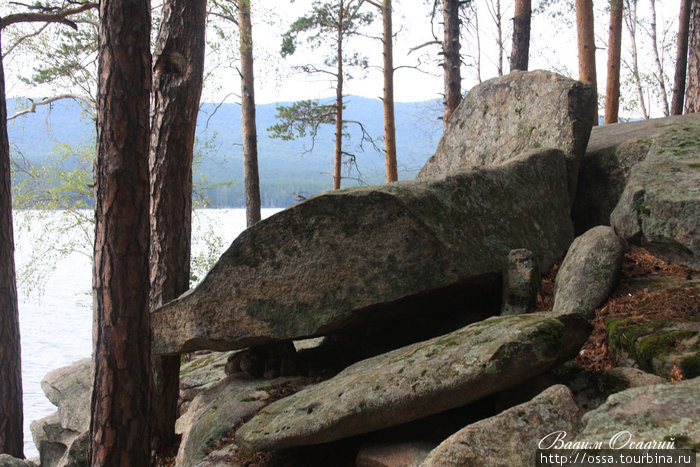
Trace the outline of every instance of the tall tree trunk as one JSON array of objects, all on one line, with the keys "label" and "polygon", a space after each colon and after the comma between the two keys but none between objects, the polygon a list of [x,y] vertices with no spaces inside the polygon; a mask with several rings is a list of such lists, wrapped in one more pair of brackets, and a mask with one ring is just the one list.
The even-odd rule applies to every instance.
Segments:
[{"label": "tall tree trunk", "polygon": [[515,12],[513,22],[513,29],[512,50],[510,62],[510,68],[511,72],[515,70],[528,71],[528,66],[531,19],[531,0],[516,0],[515,5]]},{"label": "tall tree trunk", "polygon": [[241,102],[245,193],[247,226],[249,227],[261,220],[261,207],[258,162],[255,101],[254,92],[254,72],[251,9],[250,0],[238,0],[238,23],[240,35],[241,75]]},{"label": "tall tree trunk", "polygon": [[659,87],[661,104],[664,116],[669,116],[670,113],[666,88],[662,63],[658,48],[656,16],[656,0],[650,0],[650,11],[651,19],[649,31],[656,69],[656,79]]},{"label": "tall tree trunk", "polygon": [[477,45],[476,67],[477,75],[477,80],[480,85],[483,82],[481,72],[481,45],[479,23],[479,14],[477,8],[474,8],[474,13],[475,33]]},{"label": "tall tree trunk", "polygon": [[618,119],[619,101],[620,93],[620,65],[621,43],[621,32],[623,8],[622,0],[610,0],[610,19],[608,49],[608,63],[606,93],[605,118],[605,124],[617,123]]},{"label": "tall tree trunk", "polygon": [[[18,458],[24,458],[23,447],[23,422],[20,336],[14,256],[10,161],[10,154],[7,129],[7,115],[5,93],[5,83],[2,59],[0,55],[0,453],[6,453]],[[1,30],[0,32],[0,51],[1,49]]]},{"label": "tall tree trunk", "polygon": [[504,72],[503,71],[503,66],[504,58],[503,60],[504,49],[503,36],[501,3],[500,0],[496,0],[495,13],[495,21],[497,32],[497,45],[498,51],[497,68],[497,72],[498,76],[502,76]]},{"label": "tall tree trunk", "polygon": [[[597,83],[595,53],[594,18],[592,0],[576,0],[575,6],[576,8],[577,28],[578,48],[579,70],[579,80],[584,82],[591,83],[597,97]],[[596,109],[593,121],[594,126],[598,124],[598,113]]]},{"label": "tall tree trunk", "polygon": [[393,60],[392,5],[391,0],[383,0],[382,7],[383,31],[383,50],[384,96],[383,100],[384,114],[385,163],[386,169],[386,179],[387,183],[393,182],[398,180],[397,166],[397,157],[395,127],[394,100],[394,86],[393,79],[394,75]]},{"label": "tall tree trunk", "polygon": [[690,9],[691,0],[681,0],[679,19],[679,27],[677,39],[677,57],[675,69],[671,108],[671,115],[681,115],[683,111],[686,77],[686,72],[688,60],[688,39],[689,31]]},{"label": "tall tree trunk", "polygon": [[[192,186],[192,163],[196,124],[203,79],[206,15],[206,0],[169,0],[164,3],[154,56],[151,133],[149,161],[150,178],[150,310],[178,297],[189,288],[191,236]],[[156,453],[164,457],[175,443],[175,424],[179,391],[180,356],[154,356],[154,379],[152,406],[152,445]]]},{"label": "tall tree trunk", "polygon": [[149,176],[148,163],[149,141],[149,102],[151,83],[150,29],[150,2],[146,0],[102,0],[100,4],[100,17],[97,114],[97,154],[95,170],[95,205],[96,223],[93,282],[94,305],[93,356],[95,372],[91,408],[89,463],[95,466],[118,465],[147,466],[150,462],[150,416],[151,376],[149,309]]},{"label": "tall tree trunk", "polygon": [[636,39],[636,30],[638,22],[637,15],[637,0],[626,0],[627,14],[623,15],[625,19],[626,25],[629,32],[631,44],[632,62],[631,69],[632,73],[638,100],[638,105],[643,118],[648,120],[649,116],[645,104],[645,100],[641,80],[639,73],[637,44]]},{"label": "tall tree trunk", "polygon": [[690,17],[689,36],[688,64],[685,109],[685,113],[695,113],[700,112],[700,0],[692,0]]},{"label": "tall tree trunk", "polygon": [[459,31],[460,27],[459,12],[459,0],[442,0],[444,25],[444,37],[442,46],[444,75],[444,88],[445,92],[444,103],[444,114],[443,118],[444,128],[447,128],[450,117],[461,101],[461,64]]},{"label": "tall tree trunk", "polygon": [[334,164],[333,189],[340,189],[341,185],[342,152],[343,122],[343,32],[343,26],[345,9],[343,0],[340,0],[339,14],[337,30],[337,73],[335,115],[335,151]]}]

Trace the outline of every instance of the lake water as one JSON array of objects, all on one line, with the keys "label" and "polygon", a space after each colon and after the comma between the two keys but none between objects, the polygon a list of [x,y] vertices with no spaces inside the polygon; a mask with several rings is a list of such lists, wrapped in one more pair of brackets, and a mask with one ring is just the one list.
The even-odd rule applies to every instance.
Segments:
[{"label": "lake water", "polygon": [[[70,223],[70,215],[61,211],[52,212],[47,216],[38,216],[36,212],[14,211],[17,275],[28,268],[36,267],[38,272],[45,276],[43,293],[37,293],[35,281],[25,284],[18,280],[18,291],[22,355],[25,455],[29,458],[38,455],[29,427],[30,423],[53,413],[57,409],[46,398],[40,386],[41,379],[50,370],[65,366],[77,360],[91,356],[92,344],[91,276],[92,268],[89,256],[92,228],[84,229]],[[193,256],[202,253],[212,243],[211,239],[218,237],[222,239],[221,245],[225,249],[245,227],[245,209],[240,209],[198,210],[193,217]],[[44,249],[46,245],[66,245],[71,243],[75,251],[56,260]],[[263,218],[269,216],[281,209],[262,209]],[[46,225],[52,226],[47,232]]]}]

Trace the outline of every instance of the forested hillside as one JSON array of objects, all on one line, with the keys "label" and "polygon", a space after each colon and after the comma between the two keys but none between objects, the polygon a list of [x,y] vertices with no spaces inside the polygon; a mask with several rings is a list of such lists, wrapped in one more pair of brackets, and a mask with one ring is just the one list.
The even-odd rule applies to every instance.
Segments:
[{"label": "forested hillside", "polygon": [[[331,178],[334,138],[332,125],[322,126],[314,142],[310,137],[289,141],[271,138],[266,129],[274,124],[277,104],[257,105],[257,124],[260,129],[258,138],[262,207],[282,207],[290,205],[301,196],[306,197],[331,188]],[[241,137],[241,115],[239,105],[205,103],[201,105],[198,123],[194,179],[199,191],[206,195],[212,207],[245,207]],[[80,106],[72,100],[64,100],[9,122],[9,134],[14,156],[19,157],[36,166],[42,166],[50,159],[55,158],[58,147],[89,145],[94,136],[94,122],[83,114]],[[412,179],[428,157],[432,156],[442,130],[442,124],[438,117],[442,110],[438,100],[396,104],[399,179]],[[384,161],[382,134],[383,118],[381,101],[349,95],[345,111],[348,119],[362,121],[367,131],[375,140],[376,148],[366,142],[360,147],[360,131],[356,125],[349,124],[347,130],[350,135],[347,149],[356,155],[357,167],[345,167],[343,186],[383,183]],[[20,99],[8,99],[8,114],[12,115],[19,108],[23,107]],[[65,165],[66,170],[75,166],[68,158]],[[16,179],[23,179],[23,173],[17,172]]]}]

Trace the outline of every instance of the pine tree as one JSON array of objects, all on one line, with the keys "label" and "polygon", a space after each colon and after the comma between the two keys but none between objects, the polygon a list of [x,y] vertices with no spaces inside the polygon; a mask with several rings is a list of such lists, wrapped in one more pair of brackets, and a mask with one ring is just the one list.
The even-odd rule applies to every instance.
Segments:
[{"label": "pine tree", "polygon": [[[178,297],[189,288],[190,270],[192,193],[192,165],[196,125],[203,80],[206,16],[206,0],[169,0],[164,3],[154,54],[152,105],[149,164],[150,177],[150,310]],[[175,425],[179,392],[180,356],[153,356],[154,386],[152,406],[152,446],[163,457],[175,442]]]},{"label": "pine tree", "polygon": [[100,18],[97,117],[97,156],[95,168],[95,211],[96,225],[93,280],[94,306],[94,381],[91,405],[89,464],[94,466],[115,465],[145,466],[150,464],[150,442],[151,352],[148,297],[149,281],[149,176],[148,165],[149,143],[149,103],[151,83],[150,24],[150,1],[104,0],[100,4]]}]

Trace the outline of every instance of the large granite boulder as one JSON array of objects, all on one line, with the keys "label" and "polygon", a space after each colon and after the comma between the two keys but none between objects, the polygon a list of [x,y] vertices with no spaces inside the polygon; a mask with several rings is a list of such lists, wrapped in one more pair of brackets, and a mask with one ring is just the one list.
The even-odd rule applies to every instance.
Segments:
[{"label": "large granite boulder", "polygon": [[518,384],[575,355],[588,336],[591,328],[580,315],[563,315],[550,312],[491,318],[465,327],[449,334],[405,347],[356,363],[330,379],[269,405],[236,432],[236,439],[241,445],[252,450],[275,450],[287,447],[323,443],[400,424],[467,404],[488,395]]},{"label": "large granite boulder", "polygon": [[632,243],[642,245],[654,255],[668,261],[683,264],[696,270],[700,270],[700,118],[682,119],[653,142],[645,159],[633,167],[627,185],[610,217],[611,224],[619,235]]},{"label": "large granite boulder", "polygon": [[63,428],[79,432],[89,430],[90,418],[91,391],[93,382],[92,369],[92,362],[90,358],[86,358],[77,361],[65,367],[53,370],[46,374],[41,382],[41,386],[46,396],[58,409],[59,418]]},{"label": "large granite boulder", "polygon": [[663,135],[679,126],[688,125],[696,125],[700,120],[700,114],[687,114],[687,115],[599,126],[593,127],[585,154],[581,161],[573,214],[574,225],[577,236],[598,225],[610,225],[610,215],[617,204],[627,183],[632,167],[646,158],[653,143]]},{"label": "large granite boulder", "polygon": [[557,149],[528,152],[500,166],[475,168],[446,176],[335,191],[316,196],[260,222],[241,234],[197,287],[151,313],[154,353],[175,354],[202,348],[221,350],[241,348],[274,340],[314,336],[334,332],[357,322],[362,316],[378,316],[391,308],[385,306],[407,298],[448,288],[491,283],[501,275],[507,255],[512,249],[527,248],[537,257],[539,270],[545,270],[565,252],[573,238],[566,182],[566,155]]},{"label": "large granite boulder", "polygon": [[618,449],[649,448],[653,442],[666,444],[667,448],[672,441],[675,448],[684,449],[697,449],[700,444],[700,406],[697,402],[700,398],[700,377],[669,384],[636,387],[611,395],[605,403],[596,409],[585,414],[583,418],[584,427],[572,440],[570,436],[564,441],[578,441],[592,443],[601,442],[604,449]]},{"label": "large granite boulder", "polygon": [[423,467],[444,467],[451,466],[470,467],[493,466],[530,466],[536,464],[536,450],[541,439],[553,432],[562,431],[571,432],[577,427],[579,412],[570,390],[565,385],[556,385],[547,389],[530,401],[513,407],[497,415],[469,425],[448,438],[432,451],[421,465]]},{"label": "large granite boulder", "polygon": [[596,308],[605,302],[616,284],[619,277],[626,248],[625,242],[616,235],[612,228],[605,226],[598,226],[588,231],[574,240],[557,274],[555,283],[553,311],[579,313],[588,319],[592,319]]},{"label": "large granite boulder", "polygon": [[471,166],[493,165],[504,162],[528,150],[548,147],[561,149],[566,153],[569,169],[570,194],[573,202],[580,157],[584,154],[596,112],[596,100],[593,86],[542,70],[529,72],[517,72],[489,80],[471,89],[452,115],[434,156],[431,157],[419,173],[418,178],[444,173],[449,173]]},{"label": "large granite boulder", "polygon": [[58,467],[87,465],[87,444],[90,419],[90,402],[92,382],[92,360],[88,358],[77,361],[70,365],[49,372],[41,381],[41,386],[48,399],[59,408],[57,412],[39,420],[32,422],[31,427],[34,443],[38,447],[42,467]]}]

